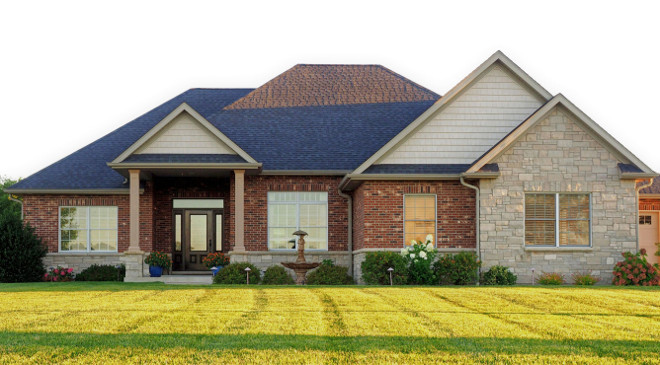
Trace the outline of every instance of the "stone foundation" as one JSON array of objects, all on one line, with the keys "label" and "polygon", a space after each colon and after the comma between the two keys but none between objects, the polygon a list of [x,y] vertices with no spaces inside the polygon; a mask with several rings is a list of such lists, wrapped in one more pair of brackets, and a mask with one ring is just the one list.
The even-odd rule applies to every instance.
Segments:
[{"label": "stone foundation", "polygon": [[[280,265],[281,262],[295,262],[297,256],[297,252],[258,251],[249,251],[245,252],[229,252],[231,263],[248,262],[256,266],[263,272],[270,266]],[[325,252],[305,251],[305,258],[307,262],[321,262],[327,259],[332,260],[335,265],[349,267],[349,253],[346,251],[331,251]],[[294,270],[286,269],[291,275],[295,278]]]},{"label": "stone foundation", "polygon": [[110,265],[115,266],[123,263],[121,260],[123,253],[90,254],[86,253],[69,253],[65,254],[55,253],[48,253],[43,260],[44,265],[47,270],[52,267],[53,268],[60,266],[74,269],[74,273],[79,273],[83,270],[94,264],[101,265]]}]

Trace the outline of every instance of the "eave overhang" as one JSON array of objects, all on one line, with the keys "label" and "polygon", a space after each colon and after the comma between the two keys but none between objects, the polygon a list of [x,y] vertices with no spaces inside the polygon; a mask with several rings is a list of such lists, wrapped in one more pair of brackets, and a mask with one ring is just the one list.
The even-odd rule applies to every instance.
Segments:
[{"label": "eave overhang", "polygon": [[413,180],[420,181],[447,180],[458,180],[462,177],[468,179],[493,179],[500,176],[500,171],[495,172],[478,172],[469,174],[465,173],[437,174],[362,174],[358,173],[354,174],[347,174],[342,180],[339,185],[339,189],[343,191],[350,191],[355,189],[364,181],[409,181]]},{"label": "eave overhang", "polygon": [[[129,188],[117,188],[115,189],[5,189],[4,191],[8,193],[15,194],[23,195],[30,194],[35,194],[42,195],[40,194],[59,195],[129,195]],[[144,193],[144,189],[140,189],[140,194]]]}]

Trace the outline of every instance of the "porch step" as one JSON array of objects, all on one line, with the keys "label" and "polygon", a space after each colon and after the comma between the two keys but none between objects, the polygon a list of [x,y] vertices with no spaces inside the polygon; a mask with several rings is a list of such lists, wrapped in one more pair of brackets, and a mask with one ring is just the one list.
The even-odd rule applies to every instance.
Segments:
[{"label": "porch step", "polygon": [[189,285],[208,285],[212,284],[212,277],[207,271],[204,275],[164,275],[160,277],[139,277],[125,278],[124,282],[162,282],[166,284]]}]

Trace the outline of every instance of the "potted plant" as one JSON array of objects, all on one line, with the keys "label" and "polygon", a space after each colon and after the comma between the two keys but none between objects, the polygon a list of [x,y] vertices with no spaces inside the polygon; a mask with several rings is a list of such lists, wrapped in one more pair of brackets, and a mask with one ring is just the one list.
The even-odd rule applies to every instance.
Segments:
[{"label": "potted plant", "polygon": [[144,262],[149,265],[149,272],[151,277],[160,277],[164,269],[171,267],[172,261],[165,252],[152,252],[145,258]]},{"label": "potted plant", "polygon": [[229,258],[224,254],[220,252],[215,252],[209,254],[203,258],[202,262],[207,268],[211,269],[213,277],[217,274],[220,269],[229,264]]}]

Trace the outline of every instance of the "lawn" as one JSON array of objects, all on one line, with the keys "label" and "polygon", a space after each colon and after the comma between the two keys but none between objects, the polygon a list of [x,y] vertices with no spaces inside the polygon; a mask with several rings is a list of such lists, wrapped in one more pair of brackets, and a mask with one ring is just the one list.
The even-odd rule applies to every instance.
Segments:
[{"label": "lawn", "polygon": [[509,363],[660,363],[660,289],[500,287],[222,287],[216,286],[194,287],[166,286],[161,284],[36,283],[32,284],[0,284],[0,363],[192,363]]}]

